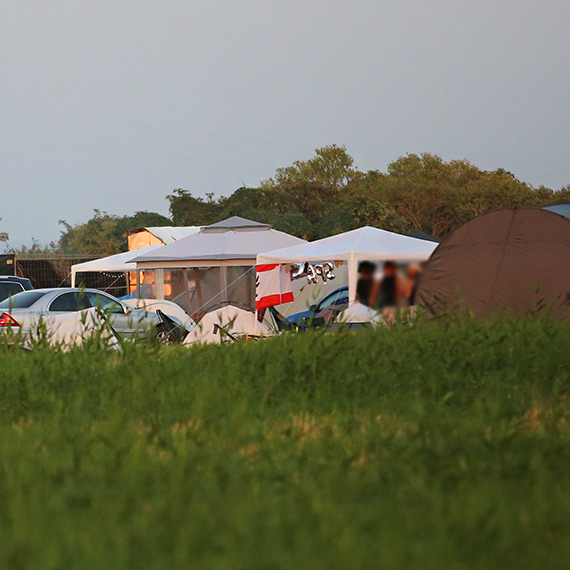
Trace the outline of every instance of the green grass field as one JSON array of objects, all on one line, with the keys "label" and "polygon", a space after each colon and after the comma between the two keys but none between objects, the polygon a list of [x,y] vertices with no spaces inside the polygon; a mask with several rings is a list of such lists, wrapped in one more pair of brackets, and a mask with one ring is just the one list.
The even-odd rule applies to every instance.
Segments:
[{"label": "green grass field", "polygon": [[12,569],[168,568],[265,569],[455,569],[570,569],[570,324],[528,319],[483,324],[469,319],[445,322],[419,322],[386,330],[352,333],[294,335],[262,341],[192,348],[129,346],[122,352],[105,352],[89,346],[67,352],[39,348],[29,354],[0,344],[0,567]]}]

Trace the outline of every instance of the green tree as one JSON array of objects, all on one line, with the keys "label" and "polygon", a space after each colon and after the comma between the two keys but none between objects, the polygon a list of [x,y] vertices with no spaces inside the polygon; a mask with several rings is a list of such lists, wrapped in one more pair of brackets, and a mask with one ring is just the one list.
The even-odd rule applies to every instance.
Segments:
[{"label": "green tree", "polygon": [[367,225],[400,233],[404,233],[411,230],[411,224],[393,207],[388,176],[378,171],[370,171],[350,184],[343,196],[342,206],[350,217],[349,227],[355,228]]},{"label": "green tree", "polygon": [[347,152],[345,146],[331,145],[314,150],[315,156],[305,161],[296,161],[290,166],[277,169],[275,176],[261,183],[261,190],[267,193],[272,203],[278,204],[280,209],[294,215],[296,220],[304,218],[303,231],[292,232],[314,240],[350,229],[350,215],[345,209],[342,197],[349,185],[363,176],[354,166],[354,160]]},{"label": "green tree", "polygon": [[123,216],[121,223],[128,227],[124,230],[142,227],[159,227],[172,225],[172,220],[168,217],[158,213],[145,211],[138,211],[132,216]]},{"label": "green tree", "polygon": [[252,188],[243,187],[238,189],[230,197],[220,199],[221,209],[221,218],[233,216],[239,216],[269,224],[276,229],[302,237],[311,233],[311,224],[304,215],[300,212],[291,195],[276,189]]},{"label": "green tree", "polygon": [[355,161],[347,152],[346,147],[333,144],[315,150],[315,156],[305,161],[296,161],[290,166],[277,169],[275,176],[261,183],[262,188],[285,187],[312,184],[321,189],[331,192],[339,191],[350,183],[358,173],[353,167]]},{"label": "green tree", "polygon": [[96,210],[93,219],[73,227],[65,222],[60,244],[63,251],[103,254],[115,253],[127,249],[125,233],[129,228],[170,224],[204,226],[231,216],[239,216],[270,224],[277,229],[312,240],[349,230],[366,224],[401,233],[420,230],[442,237],[460,225],[489,210],[517,206],[540,206],[555,202],[570,202],[570,185],[556,192],[543,186],[536,188],[519,180],[507,170],[483,171],[466,160],[445,161],[439,156],[427,153],[405,155],[389,164],[386,172],[372,170],[364,173],[355,168],[354,161],[344,146],[330,145],[315,150],[313,157],[276,170],[272,178],[262,181],[259,188],[240,187],[229,196],[215,199],[213,194],[206,194],[205,198],[194,196],[190,191],[179,188],[173,190],[167,197],[171,219],[153,212],[137,212],[132,216],[116,216]]},{"label": "green tree", "polygon": [[219,201],[214,199],[213,194],[207,194],[206,199],[199,197],[195,197],[187,190],[179,188],[173,190],[171,194],[167,195],[167,199],[170,203],[169,209],[174,225],[179,226],[203,226],[219,221],[221,213],[221,206]]},{"label": "green tree", "polygon": [[387,180],[387,194],[390,206],[407,224],[410,230],[420,230],[438,236],[444,235],[461,223],[462,204],[465,199],[465,188],[467,183],[477,177],[477,169],[467,161],[453,161],[446,163],[440,157],[426,153],[421,155],[410,154],[389,164]]},{"label": "green tree", "polygon": [[59,247],[63,253],[76,253],[100,255],[110,255],[122,252],[127,250],[126,231],[131,228],[160,225],[168,225],[172,222],[164,216],[151,212],[137,212],[131,216],[117,216],[95,209],[95,215],[85,223],[73,226],[62,220],[60,222],[64,227],[59,243]]},{"label": "green tree", "polygon": [[426,154],[409,154],[389,164],[387,173],[369,172],[349,190],[347,197],[356,222],[363,222],[398,231],[420,230],[442,237],[460,225],[487,211],[505,207],[540,206],[555,200],[555,192],[544,187],[536,188],[519,180],[506,170],[482,171],[466,160],[454,160],[446,162],[438,155]]}]

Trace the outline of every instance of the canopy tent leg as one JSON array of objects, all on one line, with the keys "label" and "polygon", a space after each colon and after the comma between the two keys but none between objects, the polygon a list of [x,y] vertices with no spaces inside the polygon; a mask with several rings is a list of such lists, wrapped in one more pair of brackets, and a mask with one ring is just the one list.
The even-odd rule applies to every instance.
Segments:
[{"label": "canopy tent leg", "polygon": [[156,268],[155,271],[156,299],[164,299],[164,269],[160,269]]},{"label": "canopy tent leg", "polygon": [[352,252],[349,257],[348,264],[348,284],[349,302],[349,306],[353,305],[356,300],[357,277],[358,269],[358,262],[355,256]]},{"label": "canopy tent leg", "polygon": [[227,266],[223,265],[220,269],[221,269],[221,286],[222,298],[222,302],[227,303],[228,299],[228,293],[227,270]]}]

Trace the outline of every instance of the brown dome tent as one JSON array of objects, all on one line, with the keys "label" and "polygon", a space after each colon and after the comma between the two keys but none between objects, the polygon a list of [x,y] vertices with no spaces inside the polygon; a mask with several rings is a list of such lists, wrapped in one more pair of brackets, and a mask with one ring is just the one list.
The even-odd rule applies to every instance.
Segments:
[{"label": "brown dome tent", "polygon": [[536,208],[514,208],[494,211],[480,216],[463,225],[447,237],[433,253],[419,284],[418,299],[425,313],[435,315],[459,308],[469,310],[478,315],[504,311],[515,313],[540,310],[550,307],[555,315],[570,317],[570,220],[556,213]]}]

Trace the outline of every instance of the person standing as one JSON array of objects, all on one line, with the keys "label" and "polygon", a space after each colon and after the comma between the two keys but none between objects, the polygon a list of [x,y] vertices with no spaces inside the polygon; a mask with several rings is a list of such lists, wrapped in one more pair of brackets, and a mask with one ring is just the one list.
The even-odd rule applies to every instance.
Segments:
[{"label": "person standing", "polygon": [[374,304],[375,296],[375,285],[374,276],[376,269],[376,267],[374,263],[367,261],[362,261],[358,267],[358,277],[356,291],[356,301],[371,308]]},{"label": "person standing", "polygon": [[385,261],[383,269],[383,275],[378,285],[377,297],[379,305],[387,322],[394,322],[399,308],[403,307],[406,299],[406,285],[405,281],[398,273],[396,262],[390,261]]}]

